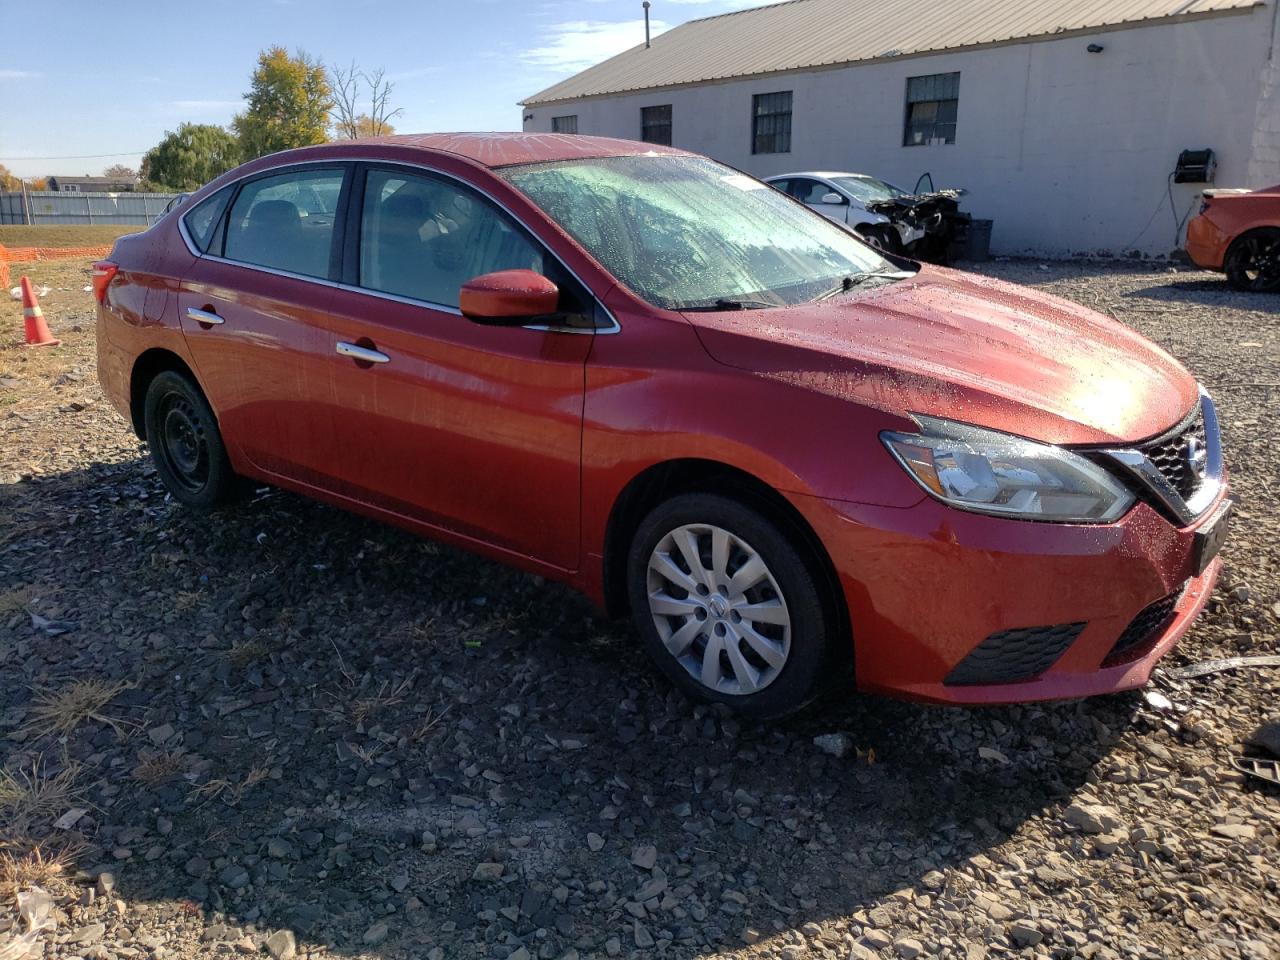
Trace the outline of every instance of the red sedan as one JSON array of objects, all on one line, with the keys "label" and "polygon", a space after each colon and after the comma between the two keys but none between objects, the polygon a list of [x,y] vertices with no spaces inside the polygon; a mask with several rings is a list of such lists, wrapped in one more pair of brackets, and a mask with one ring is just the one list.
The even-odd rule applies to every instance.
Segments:
[{"label": "red sedan", "polygon": [[232,497],[242,476],[292,489],[575,585],[612,613],[629,612],[657,665],[689,694],[766,717],[796,709],[850,670],[861,689],[957,704],[1091,695],[1139,686],[1208,600],[1229,510],[1215,405],[1177,361],[1129,329],[1078,305],[1013,285],[880,255],[846,230],[756,180],[692,153],[625,141],[548,134],[400,136],[294,150],[253,161],[209,184],[144,234],[122,239],[97,270],[99,368],[104,389],[149,445],[159,474],[175,501],[204,508]]},{"label": "red sedan", "polygon": [[1232,190],[1205,190],[1199,216],[1188,223],[1186,249],[1193,262],[1206,269],[1224,272],[1231,286],[1240,290],[1262,292],[1280,291],[1280,184],[1256,191]]}]

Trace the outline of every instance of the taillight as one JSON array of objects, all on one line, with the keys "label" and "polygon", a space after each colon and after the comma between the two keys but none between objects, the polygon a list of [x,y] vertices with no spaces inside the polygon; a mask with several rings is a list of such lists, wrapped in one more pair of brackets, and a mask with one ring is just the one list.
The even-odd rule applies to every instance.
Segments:
[{"label": "taillight", "polygon": [[92,284],[94,297],[99,304],[105,304],[106,294],[108,286],[119,270],[118,264],[108,260],[96,261],[92,266]]}]

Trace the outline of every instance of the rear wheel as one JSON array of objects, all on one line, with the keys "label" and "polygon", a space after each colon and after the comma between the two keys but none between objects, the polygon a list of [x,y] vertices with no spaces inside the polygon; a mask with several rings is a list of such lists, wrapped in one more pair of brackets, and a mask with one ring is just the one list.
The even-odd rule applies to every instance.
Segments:
[{"label": "rear wheel", "polygon": [[169,493],[178,501],[190,507],[208,508],[233,498],[236,488],[236,481],[212,411],[197,385],[183,374],[173,371],[162,371],[148,385],[145,400],[145,433],[156,470]]},{"label": "rear wheel", "polygon": [[829,676],[834,650],[834,618],[802,549],[776,525],[743,503],[713,494],[685,494],[659,505],[641,523],[632,545],[627,569],[632,614],[649,652],[664,674],[695,699],[726,704],[740,712],[764,718],[794,712],[816,696]]},{"label": "rear wheel", "polygon": [[1262,228],[1245,233],[1233,242],[1224,259],[1224,269],[1228,281],[1233,288],[1244,291],[1267,292],[1280,290],[1280,228]]}]

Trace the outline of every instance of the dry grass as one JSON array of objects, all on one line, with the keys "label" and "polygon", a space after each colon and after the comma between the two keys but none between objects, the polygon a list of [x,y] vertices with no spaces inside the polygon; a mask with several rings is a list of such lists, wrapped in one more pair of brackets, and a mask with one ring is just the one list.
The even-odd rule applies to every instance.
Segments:
[{"label": "dry grass", "polygon": [[253,766],[246,774],[243,780],[237,782],[226,778],[212,779],[194,789],[189,795],[191,799],[198,801],[201,806],[219,799],[228,806],[236,806],[247,791],[268,778],[270,770],[268,762]]},{"label": "dry grass", "polygon": [[36,885],[53,893],[72,885],[68,878],[76,859],[83,849],[81,844],[67,842],[58,845],[35,843],[13,844],[5,848],[0,848],[0,900],[9,900],[19,891]]},{"label": "dry grass", "polygon": [[111,726],[122,737],[124,720],[106,715],[102,711],[111,700],[131,685],[125,682],[95,679],[71,680],[56,688],[36,691],[30,711],[30,718],[23,729],[30,735],[42,736],[52,734],[59,736],[69,735],[85,722],[94,720]]},{"label": "dry grass", "polygon": [[40,226],[0,225],[0,244],[11,247],[39,246],[44,247],[76,247],[109,244],[120,236],[140,232],[146,228],[141,225],[46,225]]},{"label": "dry grass", "polygon": [[80,771],[79,763],[67,762],[55,773],[50,773],[42,756],[31,762],[30,768],[0,769],[0,830],[4,834],[22,835],[33,822],[48,819],[63,812],[80,799],[81,791],[77,784]]},{"label": "dry grass", "polygon": [[134,779],[145,784],[153,786],[167,782],[179,776],[186,768],[186,757],[181,751],[140,751],[137,765],[131,774]]},{"label": "dry grass", "polygon": [[[0,617],[6,617],[22,610],[35,598],[36,594],[35,588],[31,585],[23,585],[0,593]],[[3,515],[0,515],[0,520],[4,519]],[[0,527],[6,524],[0,523]]]}]

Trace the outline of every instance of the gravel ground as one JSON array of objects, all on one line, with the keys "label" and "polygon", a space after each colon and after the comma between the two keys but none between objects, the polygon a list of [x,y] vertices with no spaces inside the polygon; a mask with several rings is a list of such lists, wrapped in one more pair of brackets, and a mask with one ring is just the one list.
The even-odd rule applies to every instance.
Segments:
[{"label": "gravel ground", "polygon": [[[33,279],[54,288],[42,301],[62,348],[0,348],[0,836],[0,947],[20,933],[13,894],[38,880],[51,895],[52,928],[35,938],[48,957],[165,958],[251,954],[369,957],[911,957],[1280,957],[1280,791],[1241,778],[1230,765],[1243,739],[1279,711],[1280,669],[1253,667],[1177,681],[1162,669],[1149,691],[1062,704],[970,710],[918,706],[840,692],[796,718],[762,727],[683,701],[644,660],[627,628],[602,621],[582,599],[528,576],[277,491],[213,516],[194,516],[168,502],[138,443],[97,390],[84,263],[30,265]],[[1210,658],[1280,652],[1280,510],[1275,506],[1280,299],[1234,294],[1212,275],[1161,267],[998,262],[982,270],[1074,298],[1132,325],[1182,358],[1219,398],[1239,509],[1216,598],[1165,668]],[[18,304],[3,302],[0,330],[20,326]]]}]

